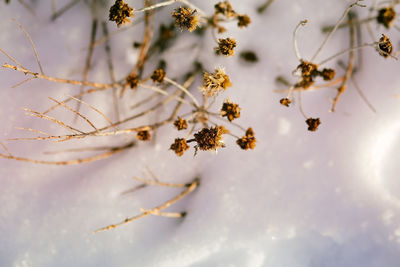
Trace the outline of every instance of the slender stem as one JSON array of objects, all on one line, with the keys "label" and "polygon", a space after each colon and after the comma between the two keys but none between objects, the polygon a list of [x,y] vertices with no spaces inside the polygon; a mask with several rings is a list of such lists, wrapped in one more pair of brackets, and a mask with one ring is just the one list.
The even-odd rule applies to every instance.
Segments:
[{"label": "slender stem", "polygon": [[335,26],[330,32],[321,45],[311,59],[311,61],[312,63],[324,47],[328,41],[329,41],[340,25],[349,12],[353,7],[357,5],[358,6],[364,7],[363,5],[357,4],[361,1],[365,1],[363,0],[358,0],[352,4],[345,10],[343,14],[338,21]]},{"label": "slender stem", "polygon": [[308,20],[306,19],[304,20],[299,22],[295,29],[293,33],[293,43],[295,52],[298,59],[300,62],[302,59],[302,58],[299,51],[297,43],[297,33],[300,27],[301,26],[305,26],[307,24]]},{"label": "slender stem", "polygon": [[145,210],[140,214],[133,217],[127,218],[123,221],[119,223],[113,224],[107,226],[94,231],[94,233],[102,232],[103,231],[110,230],[115,228],[126,224],[133,221],[147,216],[155,213],[159,213],[164,209],[170,206],[178,201],[195,190],[199,184],[199,179],[196,178],[190,185],[190,186],[178,195],[175,197],[156,207],[150,210]]},{"label": "slender stem", "polygon": [[166,77],[165,76],[164,80],[173,85],[189,96],[193,101],[196,107],[199,108],[200,106],[199,102],[197,100],[186,88],[172,80]]}]

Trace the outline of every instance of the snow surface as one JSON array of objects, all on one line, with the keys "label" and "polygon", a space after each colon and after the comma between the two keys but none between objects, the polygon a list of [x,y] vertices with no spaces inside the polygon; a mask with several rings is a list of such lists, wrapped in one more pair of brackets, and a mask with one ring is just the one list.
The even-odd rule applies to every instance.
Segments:
[{"label": "snow surface", "polygon": [[[376,114],[370,111],[352,85],[343,96],[335,113],[329,113],[330,99],[336,94],[333,88],[303,94],[304,108],[309,115],[321,117],[322,123],[317,133],[308,132],[303,118],[295,106],[288,109],[279,105],[280,94],[273,93],[273,89],[284,88],[274,82],[276,76],[284,75],[294,81],[290,74],[298,63],[292,48],[292,31],[300,20],[309,19],[309,24],[299,31],[299,47],[305,58],[310,58],[324,38],[320,26],[335,23],[351,1],[325,0],[276,0],[262,16],[254,12],[261,0],[231,0],[236,11],[249,13],[253,21],[248,29],[240,30],[233,25],[229,25],[229,35],[238,40],[238,51],[252,49],[258,52],[261,61],[255,65],[244,64],[238,57],[220,58],[212,55],[212,36],[208,33],[202,51],[193,51],[191,46],[197,39],[189,34],[182,35],[177,45],[164,57],[168,62],[168,72],[175,76],[187,70],[189,61],[198,52],[207,69],[223,65],[235,84],[220,100],[226,97],[241,104],[243,114],[238,123],[254,128],[258,142],[255,150],[246,152],[238,149],[232,138],[226,137],[227,148],[220,149],[217,155],[203,152],[194,157],[191,149],[180,159],[167,149],[177,132],[167,125],[158,132],[155,142],[139,146],[109,159],[84,165],[63,167],[30,164],[0,159],[0,266],[225,266],[334,267],[360,266],[400,267],[400,188],[398,154],[400,147],[400,103],[396,96],[400,91],[400,79],[398,61],[382,59],[371,47],[363,49],[363,65],[356,77],[364,92],[377,110]],[[90,15],[86,4],[82,2],[54,22],[50,22],[51,1],[27,1],[37,13],[35,17],[15,0],[8,5],[0,2],[0,47],[28,67],[38,70],[29,42],[10,18],[16,18],[31,35],[35,43],[45,72],[54,76],[80,79],[84,64],[90,26]],[[35,80],[15,88],[10,87],[24,79],[23,74],[4,69],[0,70],[1,138],[16,155],[33,158],[50,158],[40,152],[59,150],[78,145],[47,142],[12,142],[5,139],[23,135],[15,126],[57,130],[48,124],[24,115],[21,106],[43,111],[52,104],[48,96],[58,99],[77,92],[79,88]],[[168,211],[188,211],[184,220],[158,217],[148,217],[113,230],[93,235],[93,230],[137,214],[142,207],[149,208],[159,204],[178,193],[176,189],[146,188],[131,194],[120,194],[138,184],[132,177],[139,176],[147,167],[165,182],[188,182],[197,176],[201,178],[201,187]],[[118,79],[125,74],[137,57],[137,51],[131,48],[132,40],[140,40],[143,31],[136,28],[111,40]],[[102,47],[95,51],[94,67],[89,76],[91,80],[109,82],[104,52]],[[348,31],[340,29],[318,59],[324,58],[348,47]],[[90,102],[108,114],[112,114],[112,96],[105,94]],[[399,32],[373,27],[377,37],[386,32],[393,39],[395,48],[399,43]],[[215,1],[193,1],[210,14]],[[171,7],[166,7],[157,17],[157,21],[167,21]],[[85,140],[86,145],[103,144],[115,139]],[[129,92],[126,97],[134,102],[141,95]],[[133,7],[142,7],[142,1],[128,1]],[[367,9],[356,8],[360,16],[367,16]],[[60,110],[55,115],[71,117],[67,112]],[[95,122],[105,123],[94,114],[90,114]],[[364,41],[371,42],[364,28]],[[0,62],[11,62],[1,54]],[[117,141],[129,140],[129,137],[118,137]],[[99,16],[106,17],[108,13],[99,11]],[[55,155],[60,160],[70,155]],[[57,1],[59,7],[67,1]],[[110,23],[110,30],[117,28]],[[122,112],[129,112],[128,105]]]}]

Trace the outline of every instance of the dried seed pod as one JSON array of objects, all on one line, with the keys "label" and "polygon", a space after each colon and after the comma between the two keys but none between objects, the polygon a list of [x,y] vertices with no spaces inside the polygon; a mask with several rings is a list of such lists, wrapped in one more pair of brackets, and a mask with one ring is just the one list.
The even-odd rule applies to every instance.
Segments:
[{"label": "dried seed pod", "polygon": [[188,150],[190,147],[185,139],[181,138],[176,138],[173,144],[171,144],[170,149],[171,150],[173,150],[178,156],[182,156],[186,150]]},{"label": "dried seed pod", "polygon": [[113,6],[112,5],[109,11],[109,20],[111,21],[115,21],[118,27],[119,27],[123,24],[129,23],[130,22],[129,17],[133,17],[133,13],[134,9],[132,8],[122,0],[116,0]]},{"label": "dried seed pod", "polygon": [[222,118],[223,117],[227,117],[227,118],[230,122],[234,120],[235,119],[240,117],[240,110],[241,110],[238,104],[233,103],[228,100],[227,99],[225,103],[224,101],[221,111]]},{"label": "dried seed pod", "polygon": [[320,74],[323,78],[325,81],[329,81],[333,79],[334,79],[336,72],[335,74],[335,70],[331,69],[327,69],[325,67],[320,73]]},{"label": "dried seed pod", "polygon": [[130,74],[126,79],[126,83],[131,87],[129,88],[133,89],[137,88],[139,82],[139,78],[138,77],[135,73]]},{"label": "dried seed pod", "polygon": [[390,40],[386,35],[382,34],[382,36],[379,41],[378,47],[379,49],[378,51],[380,55],[386,58],[387,58],[391,55],[393,48],[392,49],[392,44]]},{"label": "dried seed pod", "polygon": [[142,131],[138,131],[137,136],[138,139],[142,141],[148,141],[152,138],[151,137],[150,131],[146,130],[140,130]]},{"label": "dried seed pod", "polygon": [[238,15],[237,20],[238,18],[238,26],[239,28],[246,27],[251,23],[251,20],[249,16],[245,14],[243,15]]},{"label": "dried seed pod", "polygon": [[198,16],[194,13],[196,13],[196,10],[192,11],[189,7],[185,8],[186,7],[180,7],[176,9],[175,9],[172,15],[175,19],[175,25],[180,27],[181,30],[188,29],[189,33],[195,30],[198,25],[199,21]]},{"label": "dried seed pod", "polygon": [[239,139],[237,139],[236,143],[239,145],[241,149],[246,150],[250,149],[254,149],[256,145],[256,138],[255,138],[253,129],[251,127],[247,129],[245,136],[244,136]]},{"label": "dried seed pod", "polygon": [[320,118],[308,118],[306,121],[307,126],[308,124],[308,130],[311,131],[315,131],[319,128],[318,127],[321,123]]},{"label": "dried seed pod", "polygon": [[381,24],[388,29],[389,28],[392,26],[396,17],[396,13],[393,7],[386,7],[378,10],[378,15],[376,19],[377,19],[378,24]]},{"label": "dried seed pod", "polygon": [[178,117],[177,120],[174,121],[174,125],[177,129],[178,131],[187,129],[188,127],[188,125],[187,120],[183,119],[180,117]]},{"label": "dried seed pod", "polygon": [[164,70],[162,69],[156,69],[153,73],[151,77],[151,78],[154,82],[163,83],[164,79],[166,76],[166,74]]},{"label": "dried seed pod", "polygon": [[219,46],[215,48],[217,54],[221,54],[226,56],[230,56],[234,55],[234,48],[237,46],[236,41],[236,40],[231,38],[227,38],[225,39],[219,39],[218,45]]},{"label": "dried seed pod", "polygon": [[229,132],[225,127],[221,126],[215,126],[217,127],[205,128],[194,134],[194,139],[197,143],[198,144],[194,147],[197,149],[204,150],[202,151],[211,150],[217,150],[217,148],[224,147],[224,142],[222,136],[222,135],[227,133]]},{"label": "dried seed pod", "polygon": [[217,68],[216,70],[215,68],[215,73],[210,73],[204,72],[203,79],[203,85],[201,89],[204,95],[210,97],[215,95],[222,91],[225,91],[227,88],[232,86],[232,84],[229,77],[222,68]]}]

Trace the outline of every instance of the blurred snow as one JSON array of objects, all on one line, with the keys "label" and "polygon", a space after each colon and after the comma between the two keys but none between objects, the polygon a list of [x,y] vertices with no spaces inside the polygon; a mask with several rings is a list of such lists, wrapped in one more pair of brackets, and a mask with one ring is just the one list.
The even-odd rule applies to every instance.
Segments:
[{"label": "blurred snow", "polygon": [[[320,26],[335,23],[351,1],[337,0],[277,0],[262,16],[254,12],[262,0],[231,0],[236,11],[250,15],[252,22],[248,29],[237,29],[234,24],[228,26],[229,35],[238,40],[237,52],[250,49],[257,51],[260,61],[253,65],[244,64],[238,57],[224,58],[212,56],[212,36],[208,33],[202,51],[197,51],[207,69],[223,65],[235,84],[220,99],[228,97],[242,106],[242,117],[237,121],[245,127],[253,126],[258,142],[255,151],[240,151],[232,138],[226,137],[227,148],[220,149],[217,155],[203,152],[194,157],[192,149],[179,159],[167,148],[177,133],[167,125],[157,135],[155,144],[144,144],[106,160],[79,166],[64,167],[35,165],[0,159],[0,266],[26,267],[31,266],[204,266],[354,267],[400,267],[400,198],[399,161],[400,101],[396,96],[400,91],[400,79],[398,61],[382,59],[371,47],[363,50],[363,66],[355,76],[364,93],[377,109],[377,114],[371,113],[352,85],[343,96],[334,114],[328,111],[336,90],[328,89],[303,94],[304,109],[313,117],[321,117],[322,123],[317,133],[308,132],[297,105],[288,109],[279,105],[280,94],[273,93],[274,89],[283,88],[274,81],[279,74],[294,80],[289,74],[298,64],[292,46],[292,31],[299,21],[308,18],[310,23],[299,31],[299,47],[305,58],[310,58],[324,38]],[[33,1],[36,16],[32,15],[15,0],[8,5],[0,1],[0,47],[29,68],[38,69],[31,48],[25,36],[10,19],[15,17],[31,35],[36,45],[45,72],[53,76],[81,79],[91,21],[87,6],[83,1],[54,22],[50,22],[51,1]],[[78,88],[36,80],[15,88],[10,88],[25,78],[21,73],[0,69],[0,76],[0,128],[1,138],[16,155],[34,158],[43,157],[38,151],[62,150],[61,145],[50,142],[12,142],[5,139],[22,135],[14,126],[38,128],[49,125],[25,115],[20,106],[41,110],[50,106],[49,96],[59,99],[77,92]],[[201,184],[197,191],[167,211],[187,211],[188,215],[182,220],[155,217],[148,217],[113,230],[93,235],[93,230],[137,214],[140,208],[150,208],[176,195],[180,191],[162,188],[146,188],[131,194],[120,194],[138,184],[131,177],[140,175],[148,167],[162,180],[168,182],[188,182],[200,176]],[[128,30],[125,34],[119,34],[111,41],[118,79],[128,71],[137,51],[131,48],[132,38],[140,41],[141,31]],[[194,57],[190,45],[197,41],[193,36],[184,33],[177,45],[164,57],[168,62],[168,71],[173,76],[188,70],[190,59]],[[94,67],[89,76],[91,80],[109,81],[103,47],[95,51]],[[348,47],[348,32],[340,29],[320,55],[319,60]],[[112,94],[95,98],[96,106],[109,115],[112,111]],[[396,30],[387,31],[381,27],[373,29],[377,37],[386,32],[398,47],[399,34]],[[199,1],[193,1],[210,13],[215,1]],[[169,7],[160,11],[157,21],[168,21]],[[360,16],[367,16],[368,9],[355,8]],[[142,96],[127,92],[133,103]],[[128,1],[133,7],[142,7],[142,1]],[[86,145],[100,144],[101,140],[87,141]],[[1,54],[0,62],[11,62]],[[369,36],[363,31],[364,40],[369,42]],[[326,66],[337,67],[333,60]],[[59,7],[67,1],[57,1]],[[122,136],[118,141],[130,139]],[[110,23],[110,30],[117,28]]]}]

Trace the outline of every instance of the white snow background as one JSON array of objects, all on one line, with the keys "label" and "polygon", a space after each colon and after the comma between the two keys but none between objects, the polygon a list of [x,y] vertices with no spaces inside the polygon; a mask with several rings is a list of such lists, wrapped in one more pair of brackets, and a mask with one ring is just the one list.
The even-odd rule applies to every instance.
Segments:
[{"label": "white snow background", "polygon": [[[215,45],[209,32],[201,52],[190,48],[197,39],[188,33],[182,34],[176,45],[162,57],[168,62],[168,73],[172,77],[188,72],[193,55],[198,52],[205,67],[209,69],[224,65],[234,84],[218,100],[228,97],[242,106],[242,115],[238,122],[245,127],[253,126],[258,142],[254,151],[241,151],[233,138],[226,137],[227,146],[214,154],[201,151],[193,158],[193,148],[180,158],[167,149],[178,133],[169,125],[162,127],[152,143],[139,143],[137,147],[102,161],[76,166],[46,166],[0,159],[0,266],[205,266],[354,267],[400,267],[400,168],[398,152],[400,148],[400,99],[395,97],[400,91],[399,63],[392,59],[385,60],[372,48],[363,49],[363,64],[356,77],[364,93],[377,109],[376,115],[369,109],[351,84],[341,99],[334,114],[329,111],[335,88],[303,93],[303,104],[307,113],[323,121],[316,133],[309,132],[296,102],[290,109],[279,105],[280,95],[273,91],[283,87],[275,83],[276,76],[284,75],[294,81],[291,73],[298,63],[292,45],[292,31],[300,20],[309,19],[309,24],[298,32],[298,43],[303,56],[309,59],[325,37],[320,30],[323,25],[334,24],[352,1],[336,0],[276,0],[264,14],[260,15],[255,11],[261,0],[231,0],[233,7],[240,13],[247,13],[253,20],[248,29],[237,29],[235,23],[230,24],[226,35],[238,40],[236,53],[248,49],[257,51],[260,61],[255,64],[245,63],[237,56],[231,58],[215,57],[212,50]],[[89,37],[91,18],[86,2],[81,2],[54,22],[50,22],[51,1],[26,1],[34,6],[36,17],[15,0],[8,4],[0,3],[0,47],[28,67],[38,71],[31,47],[24,34],[11,19],[16,18],[30,34],[37,48],[45,73],[52,76],[81,79]],[[21,107],[43,111],[52,105],[49,96],[62,100],[66,94],[78,93],[79,88],[36,79],[13,89],[12,86],[26,78],[23,74],[7,69],[0,69],[0,138],[16,156],[53,159],[40,153],[79,146],[112,143],[112,138],[59,144],[52,142],[6,141],[12,137],[31,136],[13,128],[17,126],[36,128],[57,132],[58,128],[40,120],[25,115]],[[161,181],[187,183],[197,176],[201,179],[200,188],[167,211],[188,211],[184,220],[150,216],[110,231],[93,234],[93,230],[138,214],[141,207],[152,208],[179,193],[177,189],[148,187],[131,194],[120,194],[138,184],[132,177],[141,175],[148,166]],[[136,59],[138,51],[132,48],[132,40],[141,40],[143,24],[112,37],[113,57],[118,79],[127,73]],[[94,67],[88,76],[91,81],[109,81],[104,49],[101,45],[94,53]],[[348,29],[338,31],[318,59],[322,59],[348,47]],[[108,114],[112,114],[112,94],[104,94],[91,99],[91,103]],[[399,45],[399,32],[373,26],[377,40],[382,32],[390,36],[396,50]],[[159,11],[157,22],[170,22],[169,15],[176,4]],[[193,2],[210,14],[216,1],[198,1]],[[125,96],[134,103],[143,96],[130,91]],[[55,115],[70,119],[71,114],[59,108]],[[360,17],[367,15],[368,9],[355,7]],[[135,8],[143,7],[141,0],[127,2]],[[53,157],[60,160],[77,155],[61,154]],[[0,63],[12,62],[1,54]],[[371,42],[363,27],[364,42]],[[91,114],[94,122],[105,123],[101,119]],[[326,65],[340,69],[334,60]],[[106,18],[110,3],[100,16]],[[116,30],[115,25],[109,21],[109,31]],[[154,64],[146,67],[147,74],[152,71]],[[118,141],[130,140],[129,137],[117,137]],[[162,111],[149,118],[165,115]],[[57,1],[59,7],[68,1]],[[122,114],[130,113],[127,106]]]}]

